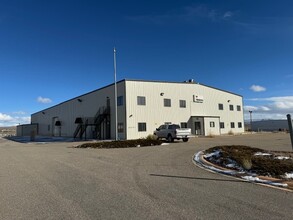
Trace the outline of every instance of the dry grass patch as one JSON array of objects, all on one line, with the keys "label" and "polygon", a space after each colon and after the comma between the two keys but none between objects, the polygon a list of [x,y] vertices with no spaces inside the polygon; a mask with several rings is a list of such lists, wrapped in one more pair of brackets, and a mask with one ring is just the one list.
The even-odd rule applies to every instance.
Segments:
[{"label": "dry grass patch", "polygon": [[254,148],[246,146],[236,145],[230,146],[217,146],[204,151],[208,154],[218,151],[219,153],[215,156],[205,158],[209,161],[223,167],[229,167],[229,168],[241,171],[248,171],[252,173],[256,173],[258,175],[268,176],[278,178],[284,178],[285,173],[293,173],[293,152],[267,151],[258,148]]},{"label": "dry grass patch", "polygon": [[133,140],[117,141],[99,142],[91,143],[87,143],[80,145],[79,145],[75,148],[123,148],[140,147],[153,146],[162,144],[162,141],[160,140],[148,139],[136,139],[138,140]]}]

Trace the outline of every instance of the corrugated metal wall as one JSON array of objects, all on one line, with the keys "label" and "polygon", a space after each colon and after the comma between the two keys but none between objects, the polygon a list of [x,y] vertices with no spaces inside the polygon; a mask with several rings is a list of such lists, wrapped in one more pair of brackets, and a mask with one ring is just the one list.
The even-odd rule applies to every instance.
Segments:
[{"label": "corrugated metal wall", "polygon": [[[188,124],[194,130],[194,124],[192,120],[190,120],[192,116],[204,117],[206,118],[213,117],[217,117],[220,119],[214,120],[216,123],[216,127],[212,129],[215,134],[226,134],[232,131],[235,133],[239,133],[244,132],[243,115],[242,97],[231,93],[194,83],[173,83],[155,82],[133,81],[126,81],[127,107],[126,111],[127,119],[127,137],[128,139],[145,137],[150,134],[152,134],[154,130],[162,124],[169,122],[179,124],[182,122],[189,122]],[[147,123],[147,130],[143,132],[138,132],[138,123],[145,122]],[[146,96],[146,105],[137,105],[137,96]],[[208,127],[211,119],[205,119],[205,135],[209,135],[209,131]],[[164,107],[164,99],[171,99],[171,107]],[[186,108],[179,108],[179,100],[186,100]],[[219,121],[224,122],[225,125],[223,129],[219,129]],[[218,103],[223,104],[224,110],[219,110]],[[234,110],[230,112],[229,105],[233,105]],[[231,122],[235,122],[235,128],[231,128]],[[241,106],[241,111],[237,111],[237,105]],[[238,129],[238,122],[240,122],[242,126]]]},{"label": "corrugated metal wall", "polygon": [[[130,139],[141,138],[153,133],[154,130],[162,124],[170,122],[178,124],[187,123],[188,127],[192,128],[194,134],[196,118],[201,118],[202,128],[202,135],[213,135],[244,132],[243,112],[242,97],[231,93],[195,83],[174,83],[145,81],[123,80],[117,84],[118,97],[122,96],[122,105],[118,107],[118,137],[121,139]],[[94,117],[99,108],[107,105],[107,96],[110,100],[111,112],[111,138],[115,139],[115,129],[114,88],[114,84],[78,97],[39,112],[32,115],[31,122],[39,124],[39,135],[44,135],[48,136],[57,135],[72,137],[77,125],[75,122],[75,117]],[[146,105],[138,105],[137,100],[138,96],[145,97]],[[146,123],[146,130],[139,131],[138,127],[139,123]],[[164,107],[164,99],[171,99],[171,107]],[[185,100],[186,108],[181,108],[179,104],[180,100]],[[88,127],[87,134],[89,138],[92,136],[92,127]],[[60,121],[62,125],[58,128],[55,127],[55,121]],[[219,110],[219,103],[223,104],[223,110]],[[224,128],[220,128],[219,122],[223,122]],[[210,122],[215,122],[215,127],[210,126]],[[233,111],[229,110],[229,105],[233,105]],[[235,128],[231,128],[231,122],[234,122]],[[237,112],[237,105],[242,109]],[[238,123],[242,126],[238,129]]]},{"label": "corrugated metal wall", "polygon": [[[97,112],[99,108],[107,105],[107,98],[111,99],[110,100],[111,111],[110,115],[111,138],[114,139],[115,135],[115,126],[114,121],[115,117],[114,100],[114,85],[109,86],[81,96],[75,98],[60,104],[44,110],[39,112],[32,115],[31,120],[32,123],[39,123],[39,135],[49,136],[56,135],[55,122],[57,120],[61,122],[60,131],[62,137],[72,137],[77,125],[74,120],[78,117],[94,117]],[[124,81],[117,84],[117,96],[123,96],[124,101],[125,103],[125,85]],[[119,114],[118,115],[118,121],[125,121],[125,105],[118,107]],[[87,129],[87,137],[91,138],[92,134],[92,127],[89,126]],[[121,135],[123,139],[124,138],[122,133]]]}]

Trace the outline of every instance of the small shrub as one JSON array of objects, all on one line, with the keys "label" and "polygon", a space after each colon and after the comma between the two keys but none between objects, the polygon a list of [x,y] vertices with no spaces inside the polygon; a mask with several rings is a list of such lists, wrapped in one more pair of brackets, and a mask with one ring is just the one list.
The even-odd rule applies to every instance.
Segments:
[{"label": "small shrub", "polygon": [[240,160],[240,165],[246,170],[250,170],[252,167],[252,162],[251,157],[249,158],[250,157],[245,157]]},{"label": "small shrub", "polygon": [[158,138],[156,135],[150,134],[144,139],[149,140],[157,140]]}]

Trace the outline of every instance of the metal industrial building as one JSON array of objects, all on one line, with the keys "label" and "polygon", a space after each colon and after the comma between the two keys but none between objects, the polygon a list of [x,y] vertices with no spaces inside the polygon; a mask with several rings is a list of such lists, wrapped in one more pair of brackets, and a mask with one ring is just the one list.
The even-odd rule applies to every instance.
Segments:
[{"label": "metal industrial building", "polygon": [[[183,127],[187,127],[191,128],[194,135],[201,135],[205,136],[226,134],[230,133],[235,134],[244,132],[243,107],[243,101],[242,96],[229,92],[196,83],[192,80],[181,82],[146,81],[125,79],[117,82],[117,119],[118,135],[119,139],[133,139],[146,137],[162,124],[169,123],[179,124]],[[36,135],[47,136],[55,136],[70,137],[86,139],[115,139],[115,102],[114,83],[107,86],[69,100],[31,115],[31,124],[37,127]]]}]

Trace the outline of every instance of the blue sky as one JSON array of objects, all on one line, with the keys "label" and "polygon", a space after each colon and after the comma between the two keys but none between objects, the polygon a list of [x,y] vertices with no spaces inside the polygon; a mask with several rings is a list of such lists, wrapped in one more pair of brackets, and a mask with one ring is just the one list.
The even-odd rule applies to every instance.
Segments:
[{"label": "blue sky", "polygon": [[293,1],[287,0],[274,1],[268,0],[187,1],[169,0],[130,1],[48,0],[0,0],[0,73],[1,77],[0,112],[0,126],[30,123],[30,114],[109,84],[113,82],[113,47],[117,47],[117,79],[142,79],[146,80],[181,81],[192,79],[200,83],[243,95],[244,103],[245,119],[249,118],[248,111],[252,110],[254,119],[273,119],[286,118],[286,114],[293,113]]}]

